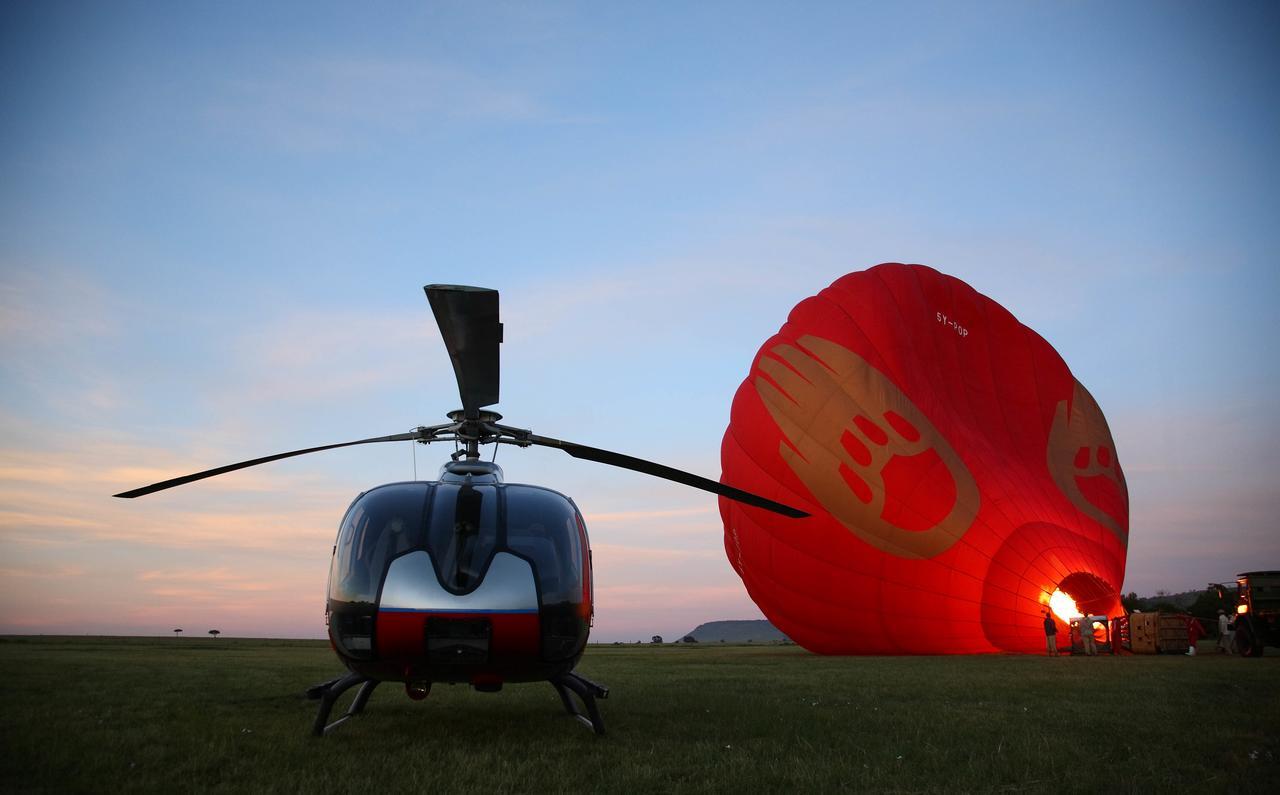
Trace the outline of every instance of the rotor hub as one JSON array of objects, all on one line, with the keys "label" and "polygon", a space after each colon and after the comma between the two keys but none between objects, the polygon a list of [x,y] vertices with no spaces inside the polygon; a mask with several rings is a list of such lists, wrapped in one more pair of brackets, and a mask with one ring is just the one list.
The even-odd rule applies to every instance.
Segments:
[{"label": "rotor hub", "polygon": [[493,423],[501,420],[502,416],[500,413],[486,410],[481,410],[477,411],[477,416],[468,418],[465,409],[459,409],[447,413],[447,417],[453,422],[462,423],[466,422]]}]

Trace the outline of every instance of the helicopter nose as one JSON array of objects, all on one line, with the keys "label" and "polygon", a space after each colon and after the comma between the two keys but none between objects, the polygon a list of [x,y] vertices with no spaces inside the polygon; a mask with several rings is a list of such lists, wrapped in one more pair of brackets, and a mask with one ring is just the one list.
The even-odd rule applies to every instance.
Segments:
[{"label": "helicopter nose", "polygon": [[478,664],[513,655],[539,655],[540,630],[539,607],[533,570],[528,562],[507,552],[497,552],[476,589],[461,595],[446,590],[439,581],[429,553],[419,550],[394,560],[388,570],[376,619],[376,641],[378,657],[441,665]]}]

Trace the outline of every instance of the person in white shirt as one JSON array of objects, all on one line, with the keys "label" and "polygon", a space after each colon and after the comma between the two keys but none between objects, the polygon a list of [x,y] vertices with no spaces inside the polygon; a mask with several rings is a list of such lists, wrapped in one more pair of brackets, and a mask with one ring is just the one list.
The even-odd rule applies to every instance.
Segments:
[{"label": "person in white shirt", "polygon": [[1079,627],[1084,653],[1089,656],[1095,656],[1097,652],[1094,633],[1093,618],[1086,615],[1080,619]]}]

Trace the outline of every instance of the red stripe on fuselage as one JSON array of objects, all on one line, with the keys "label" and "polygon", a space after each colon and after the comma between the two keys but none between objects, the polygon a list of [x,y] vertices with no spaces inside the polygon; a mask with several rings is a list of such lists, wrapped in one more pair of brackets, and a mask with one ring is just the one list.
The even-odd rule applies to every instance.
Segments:
[{"label": "red stripe on fuselage", "polygon": [[537,658],[540,652],[540,620],[537,612],[508,613],[498,612],[471,613],[428,611],[380,611],[377,616],[376,633],[377,654],[381,659],[396,658],[417,662],[426,656],[425,629],[427,620],[431,618],[464,620],[469,619],[487,619],[491,625],[490,648],[490,660],[497,661],[504,657],[513,656]]}]

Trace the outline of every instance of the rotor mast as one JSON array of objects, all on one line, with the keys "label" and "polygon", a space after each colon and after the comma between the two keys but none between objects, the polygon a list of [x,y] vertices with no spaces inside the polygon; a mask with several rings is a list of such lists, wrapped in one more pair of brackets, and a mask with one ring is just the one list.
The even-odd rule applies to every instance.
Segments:
[{"label": "rotor mast", "polygon": [[[448,417],[456,424],[454,430],[455,438],[463,447],[452,455],[453,460],[463,457],[470,462],[480,460],[480,445],[498,441],[498,437],[502,435],[501,431],[506,429],[496,424],[503,416],[495,411],[477,410],[474,417],[468,417],[467,409],[459,409],[448,413]],[[431,442],[431,437],[419,440],[424,444]]]}]

